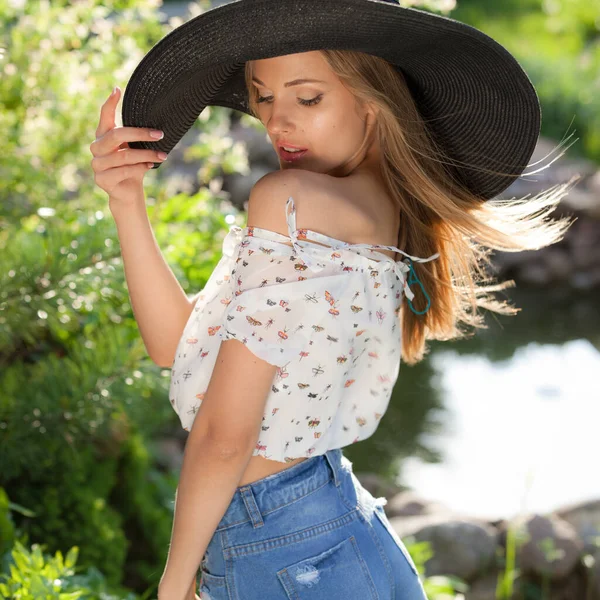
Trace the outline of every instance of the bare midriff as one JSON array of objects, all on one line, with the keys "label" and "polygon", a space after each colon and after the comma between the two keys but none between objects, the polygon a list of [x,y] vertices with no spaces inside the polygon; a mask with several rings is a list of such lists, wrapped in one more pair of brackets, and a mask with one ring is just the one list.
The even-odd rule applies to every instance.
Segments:
[{"label": "bare midriff", "polygon": [[242,477],[238,485],[238,487],[249,484],[273,474],[284,470],[307,459],[306,457],[301,457],[292,461],[284,463],[267,459],[261,456],[252,456]]}]

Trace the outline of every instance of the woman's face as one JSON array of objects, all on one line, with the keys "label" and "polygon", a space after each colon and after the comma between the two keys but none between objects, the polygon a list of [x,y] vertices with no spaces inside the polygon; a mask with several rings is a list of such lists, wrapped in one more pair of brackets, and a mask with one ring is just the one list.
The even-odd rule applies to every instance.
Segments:
[{"label": "woman's face", "polygon": [[[373,113],[367,108],[361,108],[355,98],[344,86],[339,78],[332,72],[325,59],[318,51],[312,51],[253,61],[253,84],[258,90],[258,116],[263,124],[278,155],[281,169],[299,168],[341,177],[348,175],[363,163],[369,152],[369,146],[358,154],[361,144],[374,122]],[[295,161],[288,161],[281,152],[281,145],[297,147],[308,150]],[[294,83],[304,79],[320,80]]]}]

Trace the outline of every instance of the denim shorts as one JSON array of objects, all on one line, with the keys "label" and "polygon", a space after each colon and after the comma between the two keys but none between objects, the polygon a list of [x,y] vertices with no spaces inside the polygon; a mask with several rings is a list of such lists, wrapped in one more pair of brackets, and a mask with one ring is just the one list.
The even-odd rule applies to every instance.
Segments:
[{"label": "denim shorts", "polygon": [[342,449],[334,449],[237,489],[209,544],[201,564],[199,586],[201,600],[310,600],[323,599],[360,600],[427,600],[417,569],[406,548],[386,517],[383,507],[386,498],[375,499],[360,483],[352,471],[352,464],[342,453]]}]

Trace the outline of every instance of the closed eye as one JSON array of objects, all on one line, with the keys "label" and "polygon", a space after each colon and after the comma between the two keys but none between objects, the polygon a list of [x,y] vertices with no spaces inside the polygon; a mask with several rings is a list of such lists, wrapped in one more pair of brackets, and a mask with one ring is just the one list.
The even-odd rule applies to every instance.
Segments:
[{"label": "closed eye", "polygon": [[[314,98],[306,100],[299,98],[298,101],[303,105],[308,106],[318,104],[322,98],[323,94],[319,94]],[[267,102],[272,100],[273,96],[266,97],[258,96],[257,103]]]}]

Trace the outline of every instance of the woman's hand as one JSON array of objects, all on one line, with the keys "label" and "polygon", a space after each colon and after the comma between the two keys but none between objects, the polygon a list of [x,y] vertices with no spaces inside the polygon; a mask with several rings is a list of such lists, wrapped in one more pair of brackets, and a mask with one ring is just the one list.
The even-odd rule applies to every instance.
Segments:
[{"label": "woman's hand", "polygon": [[[158,600],[202,600],[201,596],[196,593],[196,587],[197,583],[195,577],[187,592],[183,598],[181,598],[181,592],[177,593],[172,593],[168,583],[163,583],[162,578],[159,585],[158,596]],[[178,596],[177,598],[174,596]]]},{"label": "woman's hand", "polygon": [[117,86],[115,94],[111,94],[101,108],[100,120],[96,133],[96,139],[90,146],[90,151],[94,157],[91,162],[92,168],[95,174],[94,179],[97,185],[109,194],[109,205],[111,210],[117,206],[136,203],[144,200],[143,185],[143,178],[146,172],[152,167],[154,162],[161,162],[165,159],[160,157],[157,151],[142,149],[131,149],[127,143],[131,141],[158,141],[151,134],[151,129],[145,128],[123,127],[116,127],[115,114],[120,95],[120,90]]},{"label": "woman's hand", "polygon": [[196,592],[196,581],[194,580],[186,596],[185,600],[201,600],[201,599]]}]

